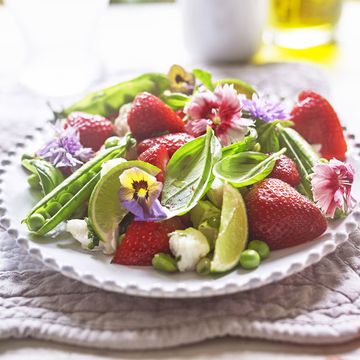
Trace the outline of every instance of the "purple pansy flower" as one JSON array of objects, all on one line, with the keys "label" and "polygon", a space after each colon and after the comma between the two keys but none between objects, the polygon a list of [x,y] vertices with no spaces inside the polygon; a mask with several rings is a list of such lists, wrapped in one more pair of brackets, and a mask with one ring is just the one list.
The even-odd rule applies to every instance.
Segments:
[{"label": "purple pansy flower", "polygon": [[261,120],[265,122],[271,122],[275,120],[283,120],[291,118],[289,114],[281,102],[272,102],[268,100],[263,97],[259,97],[257,94],[253,94],[251,100],[246,98],[242,99],[243,111],[249,112],[251,116],[255,119]]},{"label": "purple pansy flower", "polygon": [[93,152],[91,148],[85,148],[81,145],[78,131],[75,128],[68,126],[65,130],[59,121],[54,127],[56,133],[56,137],[45,145],[44,147],[37,151],[36,155],[45,159],[58,168],[69,168],[73,171],[86,162],[93,156]]},{"label": "purple pansy flower", "polygon": [[135,215],[135,220],[140,221],[153,221],[165,219],[168,216],[167,209],[163,207],[158,199],[162,189],[162,183],[158,182],[155,177],[141,169],[134,167],[123,172],[119,178],[121,185],[119,192],[119,198],[123,207]]}]

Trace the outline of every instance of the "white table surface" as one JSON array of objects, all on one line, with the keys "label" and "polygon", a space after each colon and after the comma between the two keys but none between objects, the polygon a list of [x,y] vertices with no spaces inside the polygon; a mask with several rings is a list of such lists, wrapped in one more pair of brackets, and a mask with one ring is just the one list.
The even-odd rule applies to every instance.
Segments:
[{"label": "white table surface", "polygon": [[[96,42],[97,49],[106,67],[106,73],[119,73],[134,72],[138,69],[165,70],[173,63],[196,64],[186,52],[182,43],[180,18],[176,5],[158,5],[112,6],[101,23]],[[45,359],[205,359],[285,359],[316,359],[337,360],[360,359],[360,340],[343,345],[329,346],[301,346],[271,342],[231,338],[208,340],[199,344],[161,351],[129,352],[94,350],[35,340],[7,340],[0,342],[0,358],[5,360],[16,359],[38,360]],[[265,45],[256,58],[256,62],[285,60],[314,60],[328,72],[332,80],[332,98],[343,120],[352,132],[360,134],[360,126],[358,105],[360,89],[360,1],[346,3],[339,30],[339,47],[325,47],[322,52],[316,51],[309,54],[276,49]],[[0,110],[8,111],[10,117],[16,117],[16,106],[19,102],[18,92],[19,88],[16,82],[16,75],[24,55],[21,39],[10,16],[5,9],[0,7]],[[145,31],[150,41],[143,41]],[[1,101],[7,101],[7,107],[1,106]],[[32,101],[43,102],[38,98],[33,98]],[[9,103],[15,107],[13,112]],[[132,21],[136,15],[137,22]]]}]

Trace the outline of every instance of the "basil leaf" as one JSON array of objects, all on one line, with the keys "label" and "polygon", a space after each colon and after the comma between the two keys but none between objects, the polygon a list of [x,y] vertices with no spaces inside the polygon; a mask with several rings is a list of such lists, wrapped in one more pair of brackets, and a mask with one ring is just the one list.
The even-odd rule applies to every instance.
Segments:
[{"label": "basil leaf", "polygon": [[258,136],[257,132],[255,128],[250,127],[249,130],[249,135],[246,136],[242,141],[226,146],[222,148],[222,156],[223,158],[227,156],[246,151],[251,150],[256,143],[257,141]]},{"label": "basil leaf", "polygon": [[270,123],[266,123],[258,127],[258,132],[259,136],[258,141],[261,146],[261,151],[265,153],[267,153],[276,152],[280,150],[280,146],[278,136],[276,129],[277,122],[275,121]]},{"label": "basil leaf", "polygon": [[181,93],[167,93],[165,92],[162,97],[161,97],[164,102],[174,110],[183,109],[186,104],[186,103],[190,101],[191,97]]},{"label": "basil leaf", "polygon": [[31,165],[34,169],[33,173],[37,174],[39,178],[40,184],[44,194],[45,195],[49,193],[58,185],[65,179],[59,169],[55,167],[51,164],[44,160],[40,159],[35,159],[31,161]]},{"label": "basil leaf", "polygon": [[212,170],[214,165],[221,157],[221,146],[212,129],[209,126],[206,134],[189,142],[175,152],[168,164],[161,202],[163,206],[169,209],[172,216],[186,213],[194,207],[207,191],[213,180]]},{"label": "basil leaf", "polygon": [[234,79],[229,78],[225,79],[222,79],[216,82],[215,81],[215,86],[221,85],[222,86],[226,84],[233,85],[235,90],[240,94],[244,94],[248,99],[251,99],[253,94],[257,94],[256,90],[249,84],[239,79]]},{"label": "basil leaf", "polygon": [[215,176],[228,182],[237,187],[242,187],[254,184],[262,180],[270,174],[275,164],[275,162],[286,150],[285,148],[271,155],[267,155],[259,152],[243,152],[232,155],[222,159],[222,160],[215,165],[213,172]]},{"label": "basil leaf", "polygon": [[192,72],[195,77],[208,89],[213,92],[215,88],[213,83],[212,80],[212,74],[209,72],[204,70],[198,69],[194,69]]}]

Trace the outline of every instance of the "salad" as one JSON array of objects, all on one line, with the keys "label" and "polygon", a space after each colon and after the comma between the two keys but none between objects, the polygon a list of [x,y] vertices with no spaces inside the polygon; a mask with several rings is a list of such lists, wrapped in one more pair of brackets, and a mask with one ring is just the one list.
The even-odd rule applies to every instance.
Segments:
[{"label": "salad", "polygon": [[188,72],[179,65],[173,65],[168,74],[149,73],[89,95],[56,115],[53,138],[32,154],[23,154],[22,165],[28,173],[28,185],[44,195],[22,221],[33,234],[54,236],[66,230],[88,251],[101,251],[110,256],[112,266],[151,266],[167,273],[193,271],[203,275],[228,272],[240,266],[248,270],[255,269],[274,250],[295,246],[315,239],[325,232],[329,221],[347,216],[357,203],[351,194],[354,177],[354,168],[345,162],[347,145],[338,116],[328,101],[318,93],[308,90],[301,92],[295,105],[290,109],[261,95],[250,85],[238,79],[223,79],[215,81],[209,72],[199,69]]}]

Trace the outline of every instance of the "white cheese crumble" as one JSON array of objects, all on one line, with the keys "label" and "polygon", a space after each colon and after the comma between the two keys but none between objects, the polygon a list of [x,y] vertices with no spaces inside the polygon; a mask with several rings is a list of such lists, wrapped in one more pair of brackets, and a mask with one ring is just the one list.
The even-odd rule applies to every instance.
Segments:
[{"label": "white cheese crumble", "polygon": [[195,270],[196,266],[200,259],[208,254],[210,250],[210,247],[207,238],[199,231],[193,228],[189,228],[185,230],[177,230],[170,234],[170,249],[174,256],[180,258],[177,264],[180,272],[191,271]]}]

